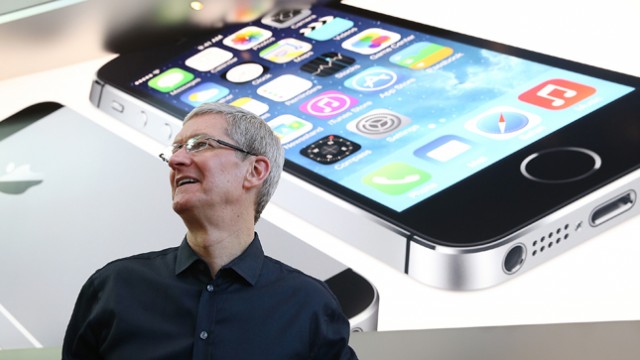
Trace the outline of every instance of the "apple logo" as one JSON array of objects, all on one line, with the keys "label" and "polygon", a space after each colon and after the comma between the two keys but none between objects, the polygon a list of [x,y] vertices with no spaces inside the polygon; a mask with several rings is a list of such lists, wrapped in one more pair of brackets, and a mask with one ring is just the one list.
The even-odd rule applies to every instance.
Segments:
[{"label": "apple logo", "polygon": [[30,188],[43,182],[43,174],[37,173],[32,171],[29,164],[17,166],[12,162],[6,166],[6,174],[0,174],[0,192],[8,194],[22,194]]}]

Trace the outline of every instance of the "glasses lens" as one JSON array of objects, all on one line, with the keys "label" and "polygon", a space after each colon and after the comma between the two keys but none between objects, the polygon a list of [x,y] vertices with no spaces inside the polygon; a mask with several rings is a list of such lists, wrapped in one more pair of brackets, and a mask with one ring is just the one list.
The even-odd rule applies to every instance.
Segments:
[{"label": "glasses lens", "polygon": [[174,154],[178,151],[183,147],[183,144],[174,143],[166,150],[170,155]]},{"label": "glasses lens", "polygon": [[185,146],[187,152],[196,152],[200,151],[204,149],[209,145],[207,141],[207,140],[197,137],[188,140]]}]

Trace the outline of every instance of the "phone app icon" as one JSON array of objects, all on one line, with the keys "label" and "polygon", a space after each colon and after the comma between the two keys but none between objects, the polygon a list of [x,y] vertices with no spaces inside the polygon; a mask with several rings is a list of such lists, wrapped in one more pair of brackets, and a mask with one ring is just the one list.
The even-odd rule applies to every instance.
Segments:
[{"label": "phone app icon", "polygon": [[342,47],[348,50],[356,52],[365,55],[369,55],[377,52],[387,47],[396,42],[401,38],[400,34],[377,28],[372,28],[365,30],[343,42]]},{"label": "phone app icon", "polygon": [[227,37],[223,40],[223,44],[232,48],[243,51],[243,50],[247,50],[268,39],[272,36],[272,32],[255,26],[249,26],[242,29]]},{"label": "phone app icon", "polygon": [[541,120],[537,115],[506,106],[494,108],[472,119],[465,124],[466,129],[484,136],[499,140],[508,139],[518,135],[531,128],[539,124]]},{"label": "phone app icon", "polygon": [[227,61],[233,58],[233,54],[231,52],[215,47],[210,47],[190,57],[185,61],[185,65],[191,68],[201,72],[206,72],[211,70],[221,65]]},{"label": "phone app icon", "polygon": [[263,17],[261,21],[263,24],[277,28],[287,28],[311,14],[311,11],[307,8],[301,7],[290,6],[281,8],[271,12]]},{"label": "phone app icon", "polygon": [[204,82],[189,90],[183,94],[180,98],[180,100],[186,103],[195,107],[200,105],[206,102],[214,102],[220,99],[229,94],[229,89],[225,87],[209,82]]},{"label": "phone app icon", "polygon": [[259,116],[265,114],[269,109],[268,105],[255,99],[248,97],[241,97],[230,103],[231,105],[239,107],[251,112]]},{"label": "phone app icon", "polygon": [[384,166],[369,174],[362,181],[367,185],[389,195],[401,195],[429,181],[433,177],[427,172],[407,164],[399,162],[395,162]]},{"label": "phone app icon", "polygon": [[386,109],[375,109],[347,124],[347,129],[358,134],[371,138],[377,139],[385,137],[390,134],[411,123],[410,118]]},{"label": "phone app icon", "polygon": [[399,78],[398,74],[387,68],[379,66],[374,66],[363,71],[347,79],[344,83],[345,86],[351,89],[364,92],[372,92],[381,91],[393,85],[398,82]]},{"label": "phone app icon", "polygon": [[153,78],[147,84],[152,88],[163,93],[166,93],[174,90],[194,79],[196,77],[191,73],[186,71],[179,68],[172,68],[165,71]]},{"label": "phone app icon", "polygon": [[415,70],[421,70],[427,68],[448,57],[453,54],[453,49],[448,47],[428,42],[418,42],[414,44],[390,57],[389,62]]},{"label": "phone app icon", "polygon": [[330,90],[320,94],[302,104],[299,108],[302,112],[319,118],[326,119],[331,118],[349,109],[357,104],[358,100],[355,98],[338,91]]},{"label": "phone app icon", "polygon": [[258,94],[274,101],[281,102],[286,101],[305,91],[312,87],[313,83],[310,81],[294,75],[288,74],[284,74],[256,89]]},{"label": "phone app icon", "polygon": [[309,73],[315,76],[326,77],[333,75],[342,70],[352,65],[357,61],[353,58],[336,52],[328,52],[322,54],[311,61],[304,64],[301,68],[302,71]]},{"label": "phone app icon", "polygon": [[311,44],[292,38],[285,38],[259,52],[259,56],[275,63],[281,64],[286,63],[303,54],[311,50],[312,46]]},{"label": "phone app icon", "polygon": [[319,41],[324,41],[329,40],[339,34],[351,28],[354,24],[352,21],[338,17],[332,16],[325,16],[312,23],[300,30],[301,34],[308,38]]},{"label": "phone app icon", "polygon": [[468,151],[472,148],[471,144],[467,139],[452,135],[445,135],[434,140],[414,151],[415,156],[422,159],[433,160],[443,163],[447,162],[459,156]]},{"label": "phone app icon", "polygon": [[311,130],[313,127],[311,123],[295,116],[289,114],[285,114],[275,118],[267,123],[280,140],[283,145],[295,139]]},{"label": "phone app icon", "polygon": [[242,83],[246,83],[256,79],[268,70],[268,68],[258,63],[252,62],[247,62],[235,66],[230,69],[221,76],[225,79],[230,82],[239,84]]},{"label": "phone app icon", "polygon": [[548,109],[555,110],[559,110],[567,108],[587,98],[595,93],[596,89],[590,86],[585,85],[562,79],[552,79],[542,83],[531,89],[521,94],[518,99],[525,102]]},{"label": "phone app icon", "polygon": [[351,155],[361,149],[360,145],[350,140],[337,135],[328,135],[303,148],[300,152],[300,154],[312,160],[325,165],[335,163]]}]

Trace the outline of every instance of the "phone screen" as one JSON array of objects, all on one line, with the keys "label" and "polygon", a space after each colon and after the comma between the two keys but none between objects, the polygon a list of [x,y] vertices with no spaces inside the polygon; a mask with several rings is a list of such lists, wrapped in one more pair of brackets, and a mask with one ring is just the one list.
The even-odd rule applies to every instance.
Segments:
[{"label": "phone screen", "polygon": [[289,166],[315,174],[332,183],[339,184],[393,212],[402,212],[538,140],[574,122],[633,91],[634,87],[501,52],[500,47],[490,48],[457,41],[455,34],[440,36],[438,31],[428,33],[325,6],[303,7],[293,6],[276,10],[250,23],[230,25],[155,68],[131,80],[130,86],[143,96],[181,116],[203,102],[218,101],[237,105],[261,116],[281,139]]}]

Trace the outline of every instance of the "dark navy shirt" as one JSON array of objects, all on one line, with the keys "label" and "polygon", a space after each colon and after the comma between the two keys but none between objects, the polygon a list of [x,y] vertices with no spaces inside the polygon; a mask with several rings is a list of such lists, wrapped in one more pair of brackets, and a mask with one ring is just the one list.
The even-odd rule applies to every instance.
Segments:
[{"label": "dark navy shirt", "polygon": [[179,247],[134,256],[112,262],[92,275],[84,285],[77,300],[63,343],[63,359],[248,359],[357,359],[349,344],[349,324],[337,300],[324,283],[265,255],[257,235],[242,254],[224,267],[212,278],[207,265],[192,250],[185,239]]}]

